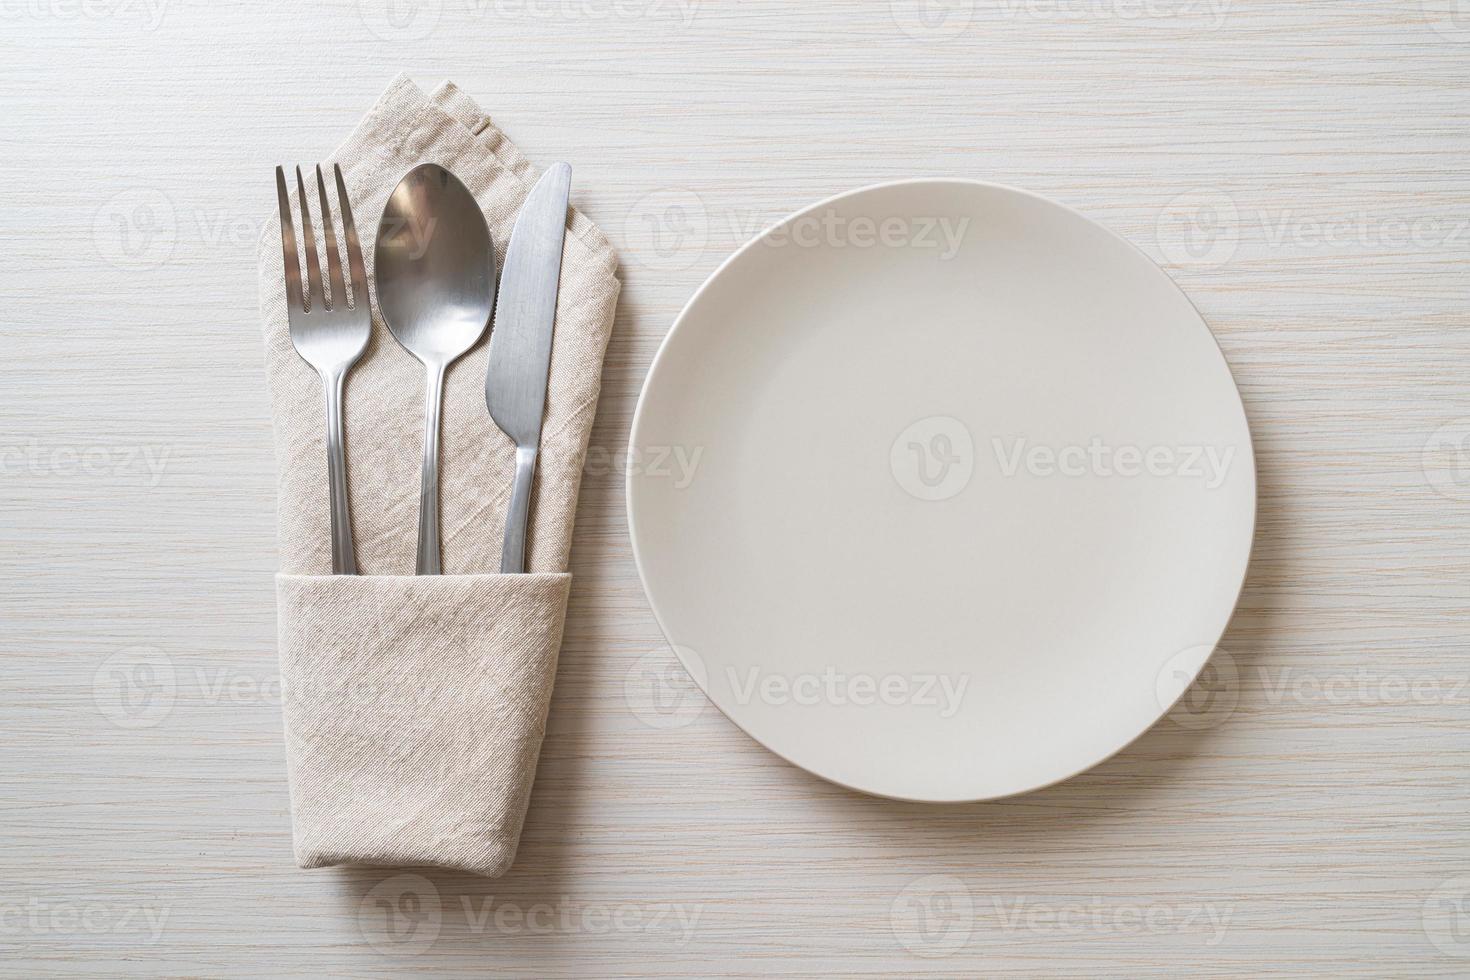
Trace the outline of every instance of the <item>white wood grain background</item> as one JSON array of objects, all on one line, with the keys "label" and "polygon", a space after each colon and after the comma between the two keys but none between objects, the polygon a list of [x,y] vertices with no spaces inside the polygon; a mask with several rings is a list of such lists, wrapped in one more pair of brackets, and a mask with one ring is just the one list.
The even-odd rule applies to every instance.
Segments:
[{"label": "white wood grain background", "polygon": [[[9,975],[662,975],[941,974],[1466,976],[1470,971],[1470,586],[1470,467],[1458,465],[1470,418],[1470,10],[1457,0],[1310,3],[1285,0],[807,0],[429,0],[394,5],[183,0],[0,0],[0,731],[0,970]],[[680,305],[726,253],[769,221],[823,196],[869,182],[933,173],[995,179],[1058,198],[1135,240],[1171,270],[1217,333],[1246,398],[1260,465],[1260,522],[1250,577],[1208,691],[1104,766],[1051,789],[998,803],[936,808],[864,798],[804,775],[757,746],[712,709],[695,712],[637,585],[614,467],[645,370]],[[551,722],[518,866],[503,880],[392,870],[298,872],[291,859],[274,646],[274,470],[256,308],[254,244],[273,202],[270,167],[327,154],[400,69],[428,85],[450,76],[481,101],[533,161],[571,160],[578,202],[622,250],[624,285],[573,553],[576,580]]]}]

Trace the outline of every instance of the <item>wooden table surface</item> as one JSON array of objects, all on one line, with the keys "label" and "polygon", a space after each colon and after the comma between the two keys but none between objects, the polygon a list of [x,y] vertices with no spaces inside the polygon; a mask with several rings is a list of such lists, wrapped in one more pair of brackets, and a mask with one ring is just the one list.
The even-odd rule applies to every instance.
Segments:
[{"label": "wooden table surface", "polygon": [[[1470,455],[1470,9],[1455,0],[1296,3],[1283,0],[746,0],[429,0],[389,4],[139,0],[0,0],[0,628],[0,971],[8,975],[694,975],[1465,975],[1470,972]],[[630,557],[618,460],[641,381],[677,310],[724,256],[767,223],[814,200],[863,184],[916,175],[961,175],[1022,186],[1075,207],[1135,241],[1169,270],[1211,323],[1243,391],[1259,457],[1259,525],[1247,585],[1206,690],[1105,765],[1044,791],[989,804],[936,807],[866,799],[785,765],[692,696],[651,618]],[[430,86],[448,76],[477,98],[534,162],[572,161],[576,201],[620,248],[624,284],[576,531],[575,583],[548,734],[517,866],[501,881],[407,869],[299,872],[292,863],[274,634],[274,460],[256,307],[255,245],[272,207],[271,166],[327,155],[399,70]]]}]

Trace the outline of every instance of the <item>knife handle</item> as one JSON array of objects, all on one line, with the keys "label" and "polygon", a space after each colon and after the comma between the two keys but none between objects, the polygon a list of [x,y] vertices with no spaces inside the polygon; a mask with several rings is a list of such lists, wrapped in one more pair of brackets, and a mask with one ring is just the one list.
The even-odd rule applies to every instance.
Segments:
[{"label": "knife handle", "polygon": [[520,574],[525,572],[526,542],[530,500],[538,453],[538,446],[516,447],[516,468],[511,499],[507,514],[500,572],[504,574]]}]

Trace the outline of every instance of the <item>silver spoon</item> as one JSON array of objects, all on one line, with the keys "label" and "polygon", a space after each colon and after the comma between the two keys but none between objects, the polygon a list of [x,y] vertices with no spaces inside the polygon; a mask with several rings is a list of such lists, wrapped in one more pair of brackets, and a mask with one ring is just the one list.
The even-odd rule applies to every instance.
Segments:
[{"label": "silver spoon", "polygon": [[438,493],[438,451],[443,382],[446,368],[475,345],[484,334],[493,310],[496,269],[491,238],[478,202],[452,173],[435,164],[422,164],[405,175],[387,200],[378,230],[375,261],[378,307],[394,338],[426,367],[427,382],[416,574],[441,574]]}]

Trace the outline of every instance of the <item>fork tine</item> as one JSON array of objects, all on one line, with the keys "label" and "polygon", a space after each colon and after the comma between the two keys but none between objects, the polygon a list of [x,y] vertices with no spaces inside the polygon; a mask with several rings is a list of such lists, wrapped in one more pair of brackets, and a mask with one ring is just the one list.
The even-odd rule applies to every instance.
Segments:
[{"label": "fork tine", "polygon": [[328,199],[321,168],[319,163],[316,167],[316,179],[321,209],[321,217],[329,277],[330,293],[327,299],[328,306],[339,303],[344,309],[347,305],[345,290],[335,231],[335,219]]},{"label": "fork tine", "polygon": [[298,165],[296,172],[299,200],[301,211],[303,242],[307,260],[308,290],[312,312],[318,311],[325,306],[318,255],[310,212],[309,200],[306,193],[301,171]]},{"label": "fork tine", "polygon": [[300,258],[296,243],[291,210],[283,168],[277,165],[275,172],[280,214],[280,226],[285,272],[285,283],[288,307],[298,311],[304,308],[301,285]]},{"label": "fork tine", "polygon": [[349,267],[353,285],[354,309],[365,307],[368,301],[365,269],[359,240],[352,213],[348,195],[340,165],[334,164],[335,178],[337,187],[339,206],[342,214]]}]

